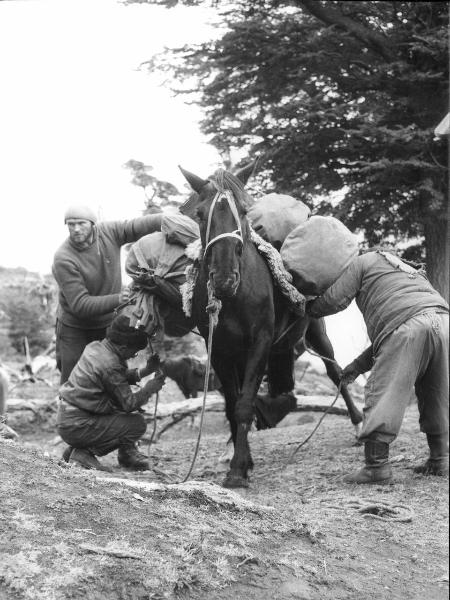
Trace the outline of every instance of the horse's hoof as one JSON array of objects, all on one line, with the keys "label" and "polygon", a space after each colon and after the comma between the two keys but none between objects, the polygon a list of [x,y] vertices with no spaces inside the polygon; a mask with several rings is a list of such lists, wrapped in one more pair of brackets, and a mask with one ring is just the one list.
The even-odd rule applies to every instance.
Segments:
[{"label": "horse's hoof", "polygon": [[226,478],[224,479],[223,483],[223,487],[228,488],[249,488],[249,479],[242,476],[230,475],[228,474]]}]

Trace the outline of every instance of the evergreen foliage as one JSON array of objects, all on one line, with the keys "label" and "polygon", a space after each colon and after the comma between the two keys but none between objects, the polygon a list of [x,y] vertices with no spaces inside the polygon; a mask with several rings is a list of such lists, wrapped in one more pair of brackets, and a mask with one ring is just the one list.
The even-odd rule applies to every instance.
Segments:
[{"label": "evergreen foliage", "polygon": [[0,266],[0,355],[8,356],[12,348],[23,355],[24,349],[24,338],[27,337],[32,355],[40,353],[48,347],[54,334],[57,290],[56,283],[50,275],[43,278],[39,275],[22,268],[10,269]]},{"label": "evergreen foliage", "polygon": [[[423,243],[429,276],[434,285],[448,298],[447,201],[448,197],[447,138],[434,139],[434,129],[448,111],[448,2],[409,2],[252,0],[220,3],[218,7],[226,27],[222,36],[211,42],[176,50],[151,66],[171,70],[180,84],[178,90],[200,103],[204,110],[203,130],[219,150],[225,153],[237,147],[250,156],[262,155],[265,177],[277,192],[285,192],[314,203],[318,212],[331,212],[353,230],[363,230],[368,246],[390,240]],[[178,3],[161,1],[156,3],[173,6]],[[178,4],[195,5],[201,3],[189,1]]]},{"label": "evergreen foliage", "polygon": [[132,172],[132,177],[131,183],[143,189],[146,198],[144,214],[155,213],[161,212],[161,206],[178,205],[172,198],[180,195],[178,189],[171,183],[157,178],[151,174],[153,167],[149,165],[146,165],[142,162],[130,158],[123,166]]}]

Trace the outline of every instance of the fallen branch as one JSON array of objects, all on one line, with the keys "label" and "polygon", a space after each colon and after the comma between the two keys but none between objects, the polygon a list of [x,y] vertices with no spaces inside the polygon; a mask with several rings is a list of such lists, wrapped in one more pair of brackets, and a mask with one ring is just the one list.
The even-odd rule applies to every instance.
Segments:
[{"label": "fallen branch", "polygon": [[[187,418],[193,419],[196,415],[200,413],[202,408],[202,399],[190,399],[183,401],[159,405],[157,415],[157,419],[172,419],[156,433],[155,439],[156,441],[169,429]],[[333,399],[332,397],[318,396],[297,396],[297,407],[290,412],[325,412],[330,405]],[[205,412],[224,412],[225,406],[223,397],[218,395],[209,395],[206,400]],[[348,412],[343,401],[339,400],[336,404],[328,410],[328,414],[348,416]],[[153,413],[144,413],[144,418],[147,423],[153,423]]]},{"label": "fallen branch", "polygon": [[[202,398],[195,398],[169,403],[159,403],[156,418],[160,421],[166,421],[156,433],[154,440],[158,441],[165,432],[187,418],[193,418],[202,411]],[[41,400],[36,399],[8,398],[8,413],[10,414],[21,411],[30,411],[37,416],[41,416],[46,412],[54,413],[57,409],[57,398]],[[297,406],[292,412],[325,412],[332,402],[332,398],[327,396],[297,396]],[[213,413],[225,413],[224,397],[216,394],[209,394],[206,400],[206,412]],[[329,414],[347,416],[348,412],[343,401],[339,399],[337,403],[329,410]],[[142,413],[146,422],[154,423],[154,411],[149,407],[148,411]],[[144,440],[149,439],[145,435]]]},{"label": "fallen branch", "polygon": [[140,560],[142,560],[142,556],[137,555],[125,550],[106,548],[102,546],[97,546],[89,544],[80,544],[80,548],[89,552],[100,554],[104,554],[112,556],[119,558],[130,558]]},{"label": "fallen branch", "polygon": [[36,399],[8,398],[7,405],[7,409],[8,413],[24,410],[29,410],[36,414],[41,413],[43,410],[53,412],[57,410],[57,404],[55,399],[46,399],[42,400]]}]

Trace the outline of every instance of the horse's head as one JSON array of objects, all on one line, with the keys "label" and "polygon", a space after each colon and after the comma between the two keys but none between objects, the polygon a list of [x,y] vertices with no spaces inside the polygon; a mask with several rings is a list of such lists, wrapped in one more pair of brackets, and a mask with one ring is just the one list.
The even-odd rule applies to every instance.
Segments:
[{"label": "horse's head", "polygon": [[195,192],[181,208],[181,212],[190,216],[199,223],[201,237],[203,248],[203,257],[208,267],[210,283],[215,294],[219,298],[230,297],[235,295],[240,282],[240,262],[244,246],[249,234],[248,224],[245,215],[249,198],[243,187],[255,167],[252,163],[234,175],[227,171],[220,169],[207,179],[203,179],[181,168],[182,173]]}]

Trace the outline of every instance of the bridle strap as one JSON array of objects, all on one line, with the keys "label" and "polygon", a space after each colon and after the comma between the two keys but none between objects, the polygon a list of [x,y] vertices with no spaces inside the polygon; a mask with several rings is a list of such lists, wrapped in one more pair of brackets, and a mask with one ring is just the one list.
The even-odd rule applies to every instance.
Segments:
[{"label": "bridle strap", "polygon": [[[213,180],[212,182],[217,190],[217,192],[211,204],[208,215],[207,227],[205,240],[206,245],[202,256],[206,256],[207,251],[213,244],[222,239],[231,237],[237,239],[243,244],[243,237],[241,223],[239,215],[234,198],[230,190],[220,190]],[[218,235],[211,239],[209,239],[213,213],[217,203],[223,199],[227,201],[238,228],[231,232],[226,232]]]}]

